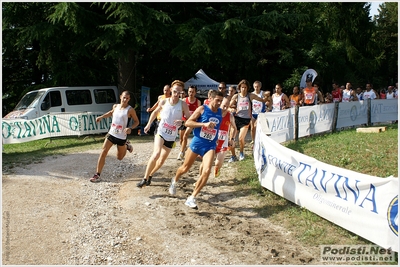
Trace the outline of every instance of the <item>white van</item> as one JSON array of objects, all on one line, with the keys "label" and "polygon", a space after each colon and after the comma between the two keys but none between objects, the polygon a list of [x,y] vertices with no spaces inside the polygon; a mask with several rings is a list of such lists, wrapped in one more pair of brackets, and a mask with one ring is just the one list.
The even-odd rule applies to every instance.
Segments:
[{"label": "white van", "polygon": [[12,112],[6,115],[3,119],[33,119],[51,113],[55,113],[94,112],[106,112],[112,109],[113,104],[120,103],[118,89],[116,86],[83,86],[81,87],[59,87],[45,88],[28,92],[19,102]]}]

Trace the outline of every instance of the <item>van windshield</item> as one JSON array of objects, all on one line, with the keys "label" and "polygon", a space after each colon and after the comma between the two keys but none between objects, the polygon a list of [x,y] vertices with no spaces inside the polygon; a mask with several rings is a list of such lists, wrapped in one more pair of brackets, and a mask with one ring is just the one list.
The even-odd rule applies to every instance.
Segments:
[{"label": "van windshield", "polygon": [[19,102],[14,109],[15,110],[20,110],[28,108],[35,108],[40,98],[44,93],[43,91],[32,91],[34,92],[30,92],[25,95],[24,96]]}]

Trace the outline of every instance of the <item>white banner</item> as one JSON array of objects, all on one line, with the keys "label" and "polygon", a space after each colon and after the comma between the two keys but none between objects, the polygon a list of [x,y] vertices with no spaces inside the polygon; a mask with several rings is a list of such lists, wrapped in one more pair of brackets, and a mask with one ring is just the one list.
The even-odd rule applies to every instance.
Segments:
[{"label": "white banner", "polygon": [[298,138],[303,137],[308,135],[330,131],[332,126],[333,121],[334,109],[335,107],[333,103],[325,104],[312,106],[308,106],[299,108],[299,113],[298,117],[299,125],[299,132]]},{"label": "white banner", "polygon": [[368,112],[367,101],[356,101],[352,102],[343,102],[339,103],[338,115],[336,127],[338,129],[345,127],[360,125],[369,123],[368,122]]},{"label": "white banner", "polygon": [[295,109],[291,107],[290,109],[274,112],[260,113],[257,120],[264,120],[269,128],[271,136],[275,141],[280,142],[285,142],[294,139],[294,115]]},{"label": "white banner", "polygon": [[393,177],[381,178],[363,174],[326,164],[313,158],[284,147],[267,136],[262,132],[264,120],[258,120],[256,130],[256,138],[254,146],[254,156],[255,166],[262,186],[338,225],[384,248],[389,248],[398,252],[399,245],[398,234],[398,179]]},{"label": "white banner", "polygon": [[371,100],[371,123],[382,122],[390,121],[394,121],[398,120],[398,99],[380,99],[376,100]]},{"label": "white banner", "polygon": [[85,135],[102,133],[107,132],[111,125],[112,117],[103,119],[98,123],[96,123],[96,118],[104,113],[94,112],[86,112],[84,113],[53,113],[37,118],[31,120],[17,119],[2,119],[2,140],[3,144],[21,143],[45,138],[75,135]]}]

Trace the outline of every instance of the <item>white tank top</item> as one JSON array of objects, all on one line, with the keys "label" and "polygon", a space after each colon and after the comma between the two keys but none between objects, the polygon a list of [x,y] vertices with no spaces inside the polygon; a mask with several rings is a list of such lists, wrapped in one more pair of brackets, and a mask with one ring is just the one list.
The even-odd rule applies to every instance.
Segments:
[{"label": "white tank top", "polygon": [[128,111],[132,107],[128,105],[125,109],[120,109],[121,105],[119,104],[118,104],[113,113],[112,122],[109,132],[109,134],[115,137],[123,140],[127,140],[127,136],[124,130],[127,126],[128,120]]},{"label": "white tank top", "polygon": [[386,99],[395,99],[396,97],[395,98],[395,93],[394,92],[390,93],[388,92],[386,95]]},{"label": "white tank top", "polygon": [[343,90],[342,98],[342,102],[350,102],[351,94],[350,95],[350,90]]},{"label": "white tank top", "polygon": [[285,94],[283,93],[280,94],[282,95],[276,96],[276,94],[273,95],[273,99],[272,112],[274,112],[282,110],[283,103],[282,100],[282,96]]},{"label": "white tank top", "polygon": [[179,127],[174,124],[175,119],[176,120],[182,120],[183,112],[182,104],[182,100],[180,98],[177,103],[173,105],[170,103],[170,99],[167,99],[167,100],[162,109],[160,113],[161,121],[160,119],[159,125],[157,129],[157,134],[161,136],[164,140],[169,141],[175,141],[178,131]]}]

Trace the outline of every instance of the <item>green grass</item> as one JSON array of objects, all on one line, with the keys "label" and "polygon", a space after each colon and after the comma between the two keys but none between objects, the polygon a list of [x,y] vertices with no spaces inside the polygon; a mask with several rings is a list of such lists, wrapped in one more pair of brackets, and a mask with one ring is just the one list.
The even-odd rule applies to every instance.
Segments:
[{"label": "green grass", "polygon": [[[2,162],[2,172],[11,172],[14,167],[25,165],[32,163],[40,163],[45,157],[49,156],[64,155],[70,153],[101,148],[104,141],[104,135],[90,135],[92,136],[70,137],[65,137],[49,138],[16,144],[7,144],[3,145]],[[132,143],[143,142],[147,142],[154,139],[154,135],[148,135],[144,136],[133,136],[129,138]]]},{"label": "green grass", "polygon": [[[398,124],[387,125],[387,131],[379,133],[357,133],[355,129],[347,130],[331,134],[320,135],[286,143],[285,146],[329,164],[366,174],[379,177],[398,176]],[[299,206],[264,188],[260,184],[254,166],[254,161],[251,152],[245,154],[250,156],[243,161],[237,162],[237,176],[240,184],[237,189],[251,191],[253,196],[259,200],[259,205],[256,209],[260,216],[267,218],[273,223],[284,227],[295,235],[298,240],[308,246],[316,246],[324,244],[343,244],[350,245],[373,244],[369,241],[350,232],[330,222],[308,210]],[[398,255],[396,252],[396,260]]]}]

